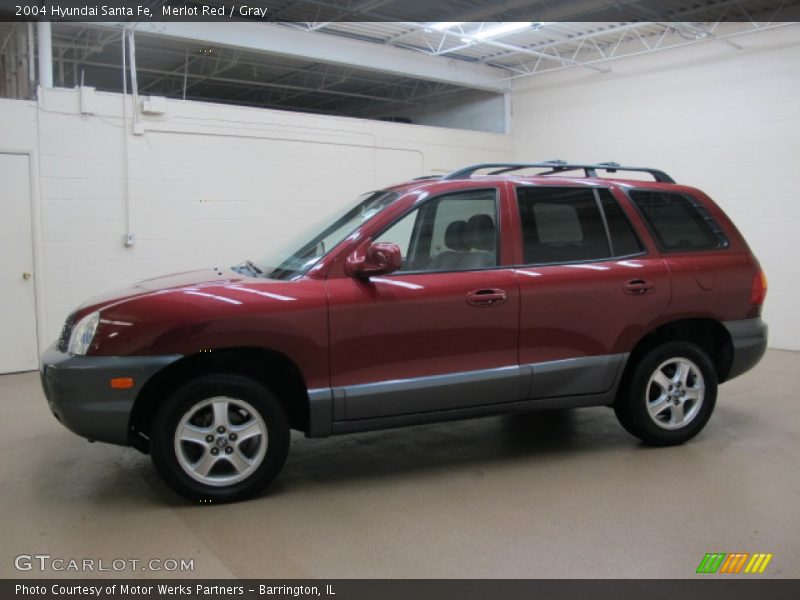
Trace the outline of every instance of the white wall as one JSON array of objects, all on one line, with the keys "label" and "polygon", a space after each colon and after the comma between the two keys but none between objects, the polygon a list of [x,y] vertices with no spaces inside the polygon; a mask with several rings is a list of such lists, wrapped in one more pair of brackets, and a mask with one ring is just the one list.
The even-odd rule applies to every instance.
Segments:
[{"label": "white wall", "polygon": [[757,255],[768,276],[770,288],[764,314],[771,327],[770,344],[777,348],[800,349],[800,126],[800,26],[796,25],[735,38],[744,49],[739,51],[719,41],[611,62],[612,72],[606,75],[575,69],[517,80],[513,100],[512,128],[516,160],[527,161],[557,158],[576,161],[612,161],[662,168],[680,182],[699,187],[715,199],[734,220]]},{"label": "white wall", "polygon": [[3,101],[0,105],[0,149],[17,146],[38,147],[39,189],[34,201],[40,207],[35,224],[42,232],[37,247],[41,265],[36,275],[40,293],[40,344],[54,340],[68,311],[94,294],[127,285],[139,279],[181,270],[235,264],[245,258],[258,257],[275,245],[364,192],[424,174],[445,172],[473,162],[511,158],[512,146],[509,136],[190,102],[167,101],[167,115],[143,119],[144,135],[129,135],[128,163],[135,246],[126,249],[122,242],[126,227],[124,168],[124,135],[121,94],[97,93],[94,114],[81,116],[78,90],[45,90],[39,106],[26,101]]},{"label": "white wall", "polygon": [[23,101],[0,98],[0,151],[13,151],[11,150],[30,152],[35,150],[37,144],[35,103],[31,101]]}]

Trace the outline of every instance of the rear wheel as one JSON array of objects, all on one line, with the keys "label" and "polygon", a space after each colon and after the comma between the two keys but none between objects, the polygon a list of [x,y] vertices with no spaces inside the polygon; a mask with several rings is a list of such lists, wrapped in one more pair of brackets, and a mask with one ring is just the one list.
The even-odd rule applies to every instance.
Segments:
[{"label": "rear wheel", "polygon": [[641,358],[623,385],[614,407],[618,419],[627,431],[650,445],[663,446],[681,444],[698,434],[707,423],[713,411],[717,393],[717,377],[715,369],[706,353],[696,344],[683,341],[671,341],[662,344],[652,349]]},{"label": "rear wheel", "polygon": [[277,476],[287,457],[290,437],[288,422],[282,406],[270,391],[254,380],[239,375],[219,374],[198,378],[177,389],[167,400],[156,415],[151,432],[151,455],[155,467],[161,476],[175,491],[192,500],[206,502],[221,502],[241,500],[260,491]]}]

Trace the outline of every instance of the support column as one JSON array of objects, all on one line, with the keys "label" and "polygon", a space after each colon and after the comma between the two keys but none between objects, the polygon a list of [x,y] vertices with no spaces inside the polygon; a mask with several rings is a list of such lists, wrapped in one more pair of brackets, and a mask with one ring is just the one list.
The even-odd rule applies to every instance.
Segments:
[{"label": "support column", "polygon": [[29,87],[32,94],[35,89],[36,76],[35,61],[35,43],[33,23],[29,22],[27,24],[27,37],[28,59],[28,69]]},{"label": "support column", "polygon": [[31,96],[28,74],[28,49],[26,28],[19,27],[16,34],[15,65],[17,80],[17,98],[26,99]]},{"label": "support column", "polygon": [[41,21],[37,23],[38,45],[38,54],[39,82],[42,87],[49,88],[53,88],[53,61],[52,52],[51,23]]}]

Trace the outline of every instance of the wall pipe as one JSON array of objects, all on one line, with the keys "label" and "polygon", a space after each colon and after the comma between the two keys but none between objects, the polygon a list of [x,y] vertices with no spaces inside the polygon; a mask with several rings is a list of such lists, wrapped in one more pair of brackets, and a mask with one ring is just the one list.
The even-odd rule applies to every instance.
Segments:
[{"label": "wall pipe", "polygon": [[129,64],[131,80],[131,86],[133,105],[132,104],[133,118],[133,130],[134,134],[139,134],[138,119],[138,84],[136,64],[135,35],[133,29],[128,29],[128,38]]},{"label": "wall pipe", "polygon": [[122,42],[122,51],[123,119],[124,123],[123,130],[124,141],[123,152],[123,168],[124,190],[125,218],[126,229],[123,243],[127,248],[134,244],[133,222],[132,205],[130,195],[129,160],[129,138],[130,134],[129,127],[128,94],[127,75],[127,48],[126,39],[128,31],[123,29]]}]

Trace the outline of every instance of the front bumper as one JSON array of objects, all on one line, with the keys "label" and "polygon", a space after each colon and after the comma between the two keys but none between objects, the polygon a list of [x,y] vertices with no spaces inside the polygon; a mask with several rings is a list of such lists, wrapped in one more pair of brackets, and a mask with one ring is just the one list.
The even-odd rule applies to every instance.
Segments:
[{"label": "front bumper", "polygon": [[[75,433],[90,440],[123,445],[129,445],[129,422],[135,399],[147,381],[157,372],[169,364],[179,359],[181,355],[111,357],[101,356],[75,356],[58,351],[54,345],[42,355],[40,373],[44,392],[52,413],[63,425]],[[110,378],[129,377],[133,378],[134,386],[128,389],[111,389]]]},{"label": "front bumper", "polygon": [[730,334],[733,346],[733,355],[730,369],[726,378],[726,381],[738,376],[753,368],[762,358],[767,348],[768,328],[761,318],[730,321],[726,321],[722,323]]}]

